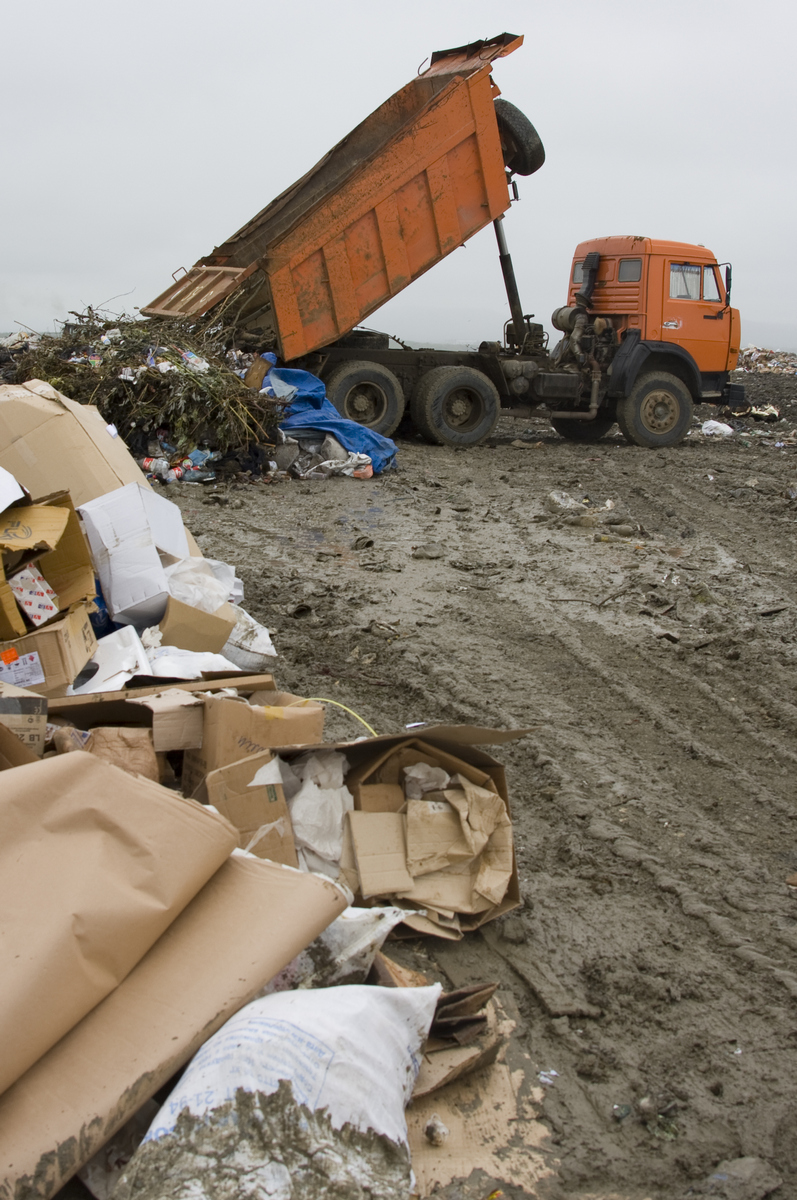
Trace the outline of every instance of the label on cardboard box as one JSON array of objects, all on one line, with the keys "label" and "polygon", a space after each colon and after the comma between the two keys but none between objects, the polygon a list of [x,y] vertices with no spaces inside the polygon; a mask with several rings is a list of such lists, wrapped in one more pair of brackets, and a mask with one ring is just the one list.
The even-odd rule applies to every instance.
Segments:
[{"label": "label on cardboard box", "polygon": [[5,650],[0,655],[0,681],[7,682],[19,687],[27,687],[45,683],[45,675],[42,669],[39,654],[35,652],[28,653],[21,656],[14,650]]},{"label": "label on cardboard box", "polygon": [[55,591],[47,582],[34,563],[19,571],[9,578],[8,583],[23,614],[35,625],[40,625],[55,616],[59,610],[59,602]]}]

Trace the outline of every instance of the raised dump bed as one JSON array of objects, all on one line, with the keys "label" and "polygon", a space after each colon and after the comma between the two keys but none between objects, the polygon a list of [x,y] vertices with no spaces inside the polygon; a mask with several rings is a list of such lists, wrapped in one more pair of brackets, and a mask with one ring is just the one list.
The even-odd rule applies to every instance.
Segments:
[{"label": "raised dump bed", "polygon": [[505,163],[511,131],[499,127],[494,100],[500,94],[491,77],[491,62],[518,49],[524,38],[505,33],[497,38],[433,54],[428,68],[378,108],[305,175],[141,312],[154,316],[199,316],[240,289],[240,322],[273,335],[283,360],[291,361],[336,341],[398,292],[507,210],[510,200]]}]

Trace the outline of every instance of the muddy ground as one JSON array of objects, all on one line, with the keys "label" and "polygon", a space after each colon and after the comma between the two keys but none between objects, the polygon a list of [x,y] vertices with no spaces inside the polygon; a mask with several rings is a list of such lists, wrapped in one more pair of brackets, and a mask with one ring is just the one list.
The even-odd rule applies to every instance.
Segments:
[{"label": "muddy ground", "polygon": [[[776,446],[797,424],[797,381],[767,376],[746,379],[757,400],[781,402],[786,423],[755,426],[719,444],[695,436],[662,453],[627,446],[616,432],[594,446],[566,443],[541,420],[502,423],[492,443],[463,453],[399,438],[399,469],[366,483],[345,479],[219,488],[217,494],[180,484],[170,490],[205,554],[235,563],[246,585],[246,607],[270,628],[280,655],[273,666],[280,687],[350,705],[380,732],[398,731],[411,722],[462,722],[534,731],[495,753],[508,767],[524,905],[513,915],[458,944],[402,943],[404,959],[456,984],[499,978],[506,1007],[517,1018],[516,1046],[530,1055],[526,1081],[550,1136],[542,1151],[552,1172],[539,1193],[552,1196],[681,1197],[722,1160],[753,1154],[769,1162],[785,1181],[777,1197],[797,1197],[797,895],[784,881],[797,871],[797,713],[796,544],[797,445]],[[565,491],[633,527],[630,537],[610,525],[575,525],[545,508],[551,490]],[[444,1195],[481,1199],[502,1180],[496,1172],[445,1189]],[[329,710],[328,737],[355,737],[362,731],[344,711]],[[514,1177],[504,1195],[529,1195]],[[441,557],[413,557],[432,542]],[[536,1073],[552,1069],[559,1073],[543,1086]],[[522,1128],[507,1130],[507,1143],[522,1141]]]}]

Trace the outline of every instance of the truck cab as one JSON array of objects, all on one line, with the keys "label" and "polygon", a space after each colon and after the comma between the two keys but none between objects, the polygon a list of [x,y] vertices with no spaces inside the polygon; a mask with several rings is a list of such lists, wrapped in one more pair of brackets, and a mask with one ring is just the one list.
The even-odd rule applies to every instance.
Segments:
[{"label": "truck cab", "polygon": [[648,446],[674,445],[687,434],[694,403],[709,402],[738,406],[744,403],[744,388],[729,381],[729,374],[737,365],[741,332],[739,311],[730,307],[731,268],[726,263],[724,273],[714,254],[704,246],[637,236],[618,236],[593,239],[578,244],[571,266],[567,306],[553,312],[554,325],[566,334],[553,356],[561,366],[585,365],[584,356],[598,356],[602,370],[601,382],[592,392],[590,409],[586,412],[581,397],[553,421],[559,432],[579,440],[593,440],[615,418],[629,441]]}]

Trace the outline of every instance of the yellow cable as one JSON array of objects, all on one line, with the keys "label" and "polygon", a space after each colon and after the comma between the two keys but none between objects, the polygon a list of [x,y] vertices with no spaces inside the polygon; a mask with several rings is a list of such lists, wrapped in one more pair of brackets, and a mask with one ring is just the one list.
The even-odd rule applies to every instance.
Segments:
[{"label": "yellow cable", "polygon": [[360,716],[353,710],[347,706],[337,701],[326,698],[312,697],[314,698],[305,698],[293,702],[287,707],[291,707],[311,702],[331,704],[344,710],[354,717],[368,730],[371,735],[375,737],[379,736],[373,728]]}]

